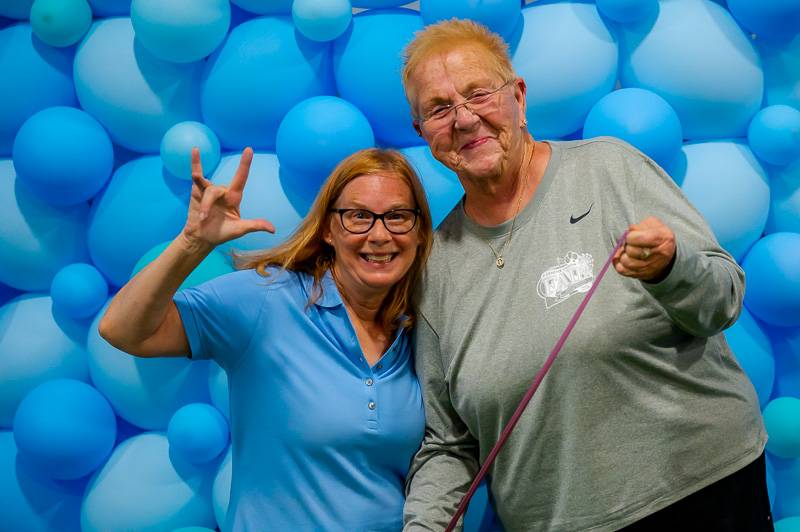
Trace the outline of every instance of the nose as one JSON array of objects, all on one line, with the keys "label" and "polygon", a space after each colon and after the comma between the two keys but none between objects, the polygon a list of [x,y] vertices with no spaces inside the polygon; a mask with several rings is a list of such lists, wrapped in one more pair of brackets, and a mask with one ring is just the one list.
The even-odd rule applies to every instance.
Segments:
[{"label": "nose", "polygon": [[454,113],[454,124],[457,129],[464,130],[468,130],[475,126],[480,120],[479,116],[470,108],[467,102],[465,102],[455,107],[452,112]]},{"label": "nose", "polygon": [[376,244],[389,242],[392,238],[391,234],[387,229],[385,225],[385,221],[382,219],[376,220],[373,226],[368,233],[368,240],[372,243]]}]

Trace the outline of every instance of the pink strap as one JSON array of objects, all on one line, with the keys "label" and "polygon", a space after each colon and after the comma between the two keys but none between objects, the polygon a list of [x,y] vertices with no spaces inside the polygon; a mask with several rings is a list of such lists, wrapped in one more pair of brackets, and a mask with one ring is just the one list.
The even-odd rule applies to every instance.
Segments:
[{"label": "pink strap", "polygon": [[510,435],[528,404],[569,336],[600,282],[610,266],[616,253],[624,244],[628,231],[626,231],[620,238],[580,304],[551,352],[542,367],[535,376],[532,383],[513,414],[473,481],[468,491],[462,499],[456,512],[446,528],[446,532],[452,532],[460,518],[464,513],[479,484],[485,476],[492,463]]}]

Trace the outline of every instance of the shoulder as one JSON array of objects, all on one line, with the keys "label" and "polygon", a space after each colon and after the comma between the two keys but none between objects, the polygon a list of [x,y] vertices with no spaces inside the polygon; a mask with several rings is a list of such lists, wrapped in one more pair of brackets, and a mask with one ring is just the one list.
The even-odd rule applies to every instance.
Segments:
[{"label": "shoulder", "polygon": [[647,159],[647,156],[633,146],[622,140],[614,137],[603,136],[587,139],[568,141],[557,141],[551,143],[563,151],[567,157],[576,157],[591,161],[594,159],[599,162],[617,159],[625,159],[637,162],[641,162]]}]

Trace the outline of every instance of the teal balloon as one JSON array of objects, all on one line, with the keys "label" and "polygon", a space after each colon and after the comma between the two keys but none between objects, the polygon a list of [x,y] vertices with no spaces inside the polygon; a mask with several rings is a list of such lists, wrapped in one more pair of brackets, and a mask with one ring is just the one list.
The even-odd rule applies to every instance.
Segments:
[{"label": "teal balloon", "polygon": [[800,233],[800,158],[794,163],[784,168],[774,168],[771,174],[770,184],[771,198],[771,205],[765,233],[786,232]]},{"label": "teal balloon", "polygon": [[74,263],[64,267],[56,274],[51,285],[50,292],[53,302],[55,311],[69,317],[77,319],[92,317],[104,305],[108,296],[108,285],[104,277],[93,265],[84,263]]},{"label": "teal balloon", "polygon": [[30,11],[34,0],[4,0],[0,5],[0,16],[8,17],[13,19],[24,20],[29,18]]},{"label": "teal balloon", "polygon": [[113,142],[129,150],[141,153],[157,153],[164,134],[175,123],[191,120],[201,121],[200,100],[200,86],[203,63],[178,64],[159,59],[134,39],[134,30],[130,18],[110,18],[96,21],[80,45],[75,56],[74,69],[75,88],[81,107],[96,118],[107,130]]},{"label": "teal balloon", "polygon": [[473,0],[420,0],[420,13],[426,25],[453,18],[470,19],[483,25],[508,40],[511,36],[519,20],[521,4],[519,0],[486,0],[477,2]]},{"label": "teal balloon", "polygon": [[[179,289],[189,288],[210,280],[224,274],[232,272],[235,270],[229,257],[225,254],[215,249],[193,270],[180,286]],[[171,242],[165,242],[155,246],[149,250],[138,260],[133,269],[131,277],[134,276],[163,252]]]},{"label": "teal balloon", "polygon": [[653,91],[672,105],[681,121],[684,138],[694,140],[745,136],[750,120],[761,107],[764,85],[764,77],[759,56],[749,38],[745,35],[725,8],[709,0],[673,0],[660,3],[656,14],[637,23],[619,27],[620,57],[620,81],[623,87],[638,87]]},{"label": "teal balloon", "polygon": [[598,10],[602,15],[611,19],[616,22],[624,24],[628,24],[642,20],[649,15],[652,15],[658,8],[658,0],[596,0]]},{"label": "teal balloon", "polygon": [[[30,24],[16,24],[0,30],[0,50],[5,50],[0,56],[0,72],[3,80],[0,84],[0,156],[11,155],[14,139],[21,125],[36,112],[52,106],[75,106],[77,103],[73,81],[73,66],[74,50],[70,48],[52,48],[33,37]],[[0,6],[6,6],[6,2],[0,2]]]},{"label": "teal balloon", "polygon": [[215,407],[204,403],[193,403],[180,408],[172,417],[166,429],[172,456],[198,465],[206,463],[219,456],[227,446],[230,434],[227,420],[223,416]]},{"label": "teal balloon", "polygon": [[780,458],[793,459],[800,458],[800,398],[792,397],[779,397],[772,400],[763,410],[764,423],[769,437],[767,444],[767,450],[772,454]]},{"label": "teal balloon", "polygon": [[58,208],[40,200],[17,178],[12,161],[0,159],[0,211],[3,217],[0,227],[0,282],[19,290],[34,291],[48,290],[55,275],[62,267],[75,262],[89,262],[86,233],[89,209],[86,204]]},{"label": "teal balloon", "polygon": [[762,408],[768,403],[772,393],[776,370],[776,364],[771,343],[769,338],[749,312],[744,307],[737,321],[731,327],[724,331],[725,337],[737,361],[747,375],[754,387],[760,404]]},{"label": "teal balloon", "polygon": [[61,47],[71,46],[79,41],[86,33],[92,22],[92,10],[86,0],[35,0],[30,10],[30,19],[33,33],[42,41],[50,46]]},{"label": "teal balloon", "polygon": [[744,300],[746,306],[755,317],[771,325],[782,327],[800,327],[800,233],[780,232],[768,235],[758,241],[747,254],[742,263],[747,277],[747,289]]},{"label": "teal balloon", "polygon": [[352,16],[352,6],[349,0],[295,0],[292,4],[292,18],[297,29],[306,37],[315,41],[330,41],[341,35],[349,26]]},{"label": "teal balloon", "polygon": [[800,397],[800,327],[770,327],[768,331],[771,340],[776,362],[776,373],[773,392],[773,397],[789,396],[794,397]]},{"label": "teal balloon", "polygon": [[711,141],[688,144],[683,147],[686,164],[684,171],[674,173],[673,176],[690,202],[702,213],[721,245],[738,260],[742,259],[753,244],[760,238],[767,221],[770,200],[769,177],[746,143],[739,141]]},{"label": "teal balloon", "polygon": [[175,176],[187,180],[191,179],[191,154],[194,147],[199,149],[203,173],[208,176],[213,173],[219,162],[221,155],[221,150],[219,140],[212,130],[200,122],[189,121],[176,124],[165,133],[160,145],[160,155],[165,168]]},{"label": "teal balloon", "polygon": [[409,160],[421,180],[427,196],[431,213],[433,226],[437,227],[456,206],[464,194],[464,190],[455,173],[434,158],[427,146],[416,146],[414,147],[404,148],[400,150]]},{"label": "teal balloon", "polygon": [[52,298],[41,294],[23,294],[0,307],[0,360],[0,427],[11,427],[16,410],[25,396],[37,386],[53,379],[73,379],[81,381],[89,381],[86,346],[87,327],[85,322],[73,320],[54,313]]},{"label": "teal balloon", "polygon": [[775,521],[774,526],[775,532],[800,532],[800,516],[795,516],[793,517],[788,517]]},{"label": "teal balloon", "polygon": [[0,498],[3,502],[2,517],[2,525],[4,529],[12,531],[41,532],[80,532],[80,510],[86,481],[61,481],[52,479],[30,465],[19,453],[11,431],[0,431]]},{"label": "teal balloon", "polygon": [[108,402],[95,388],[84,382],[68,379],[54,379],[46,382],[31,390],[22,400],[15,414],[13,426],[15,440],[21,452],[43,473],[55,479],[68,480],[81,478],[92,472],[105,462],[114,446],[116,434],[115,414]]},{"label": "teal balloon", "polygon": [[750,123],[748,130],[748,141],[755,154],[764,161],[773,165],[786,165],[800,158],[800,111],[790,106],[781,104],[766,107],[758,112]]},{"label": "teal balloon", "polygon": [[117,446],[107,463],[91,480],[87,487],[81,511],[81,527],[84,532],[102,532],[112,530],[169,530],[189,526],[216,527],[211,500],[211,487],[216,467],[210,464],[199,467],[186,463],[176,463],[171,460],[168,439],[163,433],[149,432],[128,439]]},{"label": "teal balloon", "polygon": [[167,2],[160,0],[133,0],[131,6],[131,18],[137,41],[159,59],[180,63],[186,63],[200,60],[212,53],[223,41],[229,29],[231,18],[231,8],[228,0],[171,0]]},{"label": "teal balloon", "polygon": [[528,128],[536,138],[563,138],[581,129],[588,113],[597,101],[613,89],[617,78],[618,48],[616,40],[600,17],[594,4],[577,1],[556,3],[533,3],[522,10],[524,26],[518,43],[512,54],[512,63],[517,73],[527,81],[527,113]]}]

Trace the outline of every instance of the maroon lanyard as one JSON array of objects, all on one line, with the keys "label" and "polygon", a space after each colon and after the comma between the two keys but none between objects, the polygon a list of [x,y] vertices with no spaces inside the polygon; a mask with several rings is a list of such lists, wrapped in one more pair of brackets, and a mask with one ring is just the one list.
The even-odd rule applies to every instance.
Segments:
[{"label": "maroon lanyard", "polygon": [[454,515],[448,525],[445,532],[452,532],[460,518],[464,513],[472,497],[500,450],[506,442],[521,416],[573,329],[610,265],[616,252],[624,245],[628,230],[619,239],[614,248],[560,337],[542,367],[535,376],[530,386],[507,424],[504,428],[498,440],[487,456],[486,460],[473,480],[469,490],[462,499]]}]

